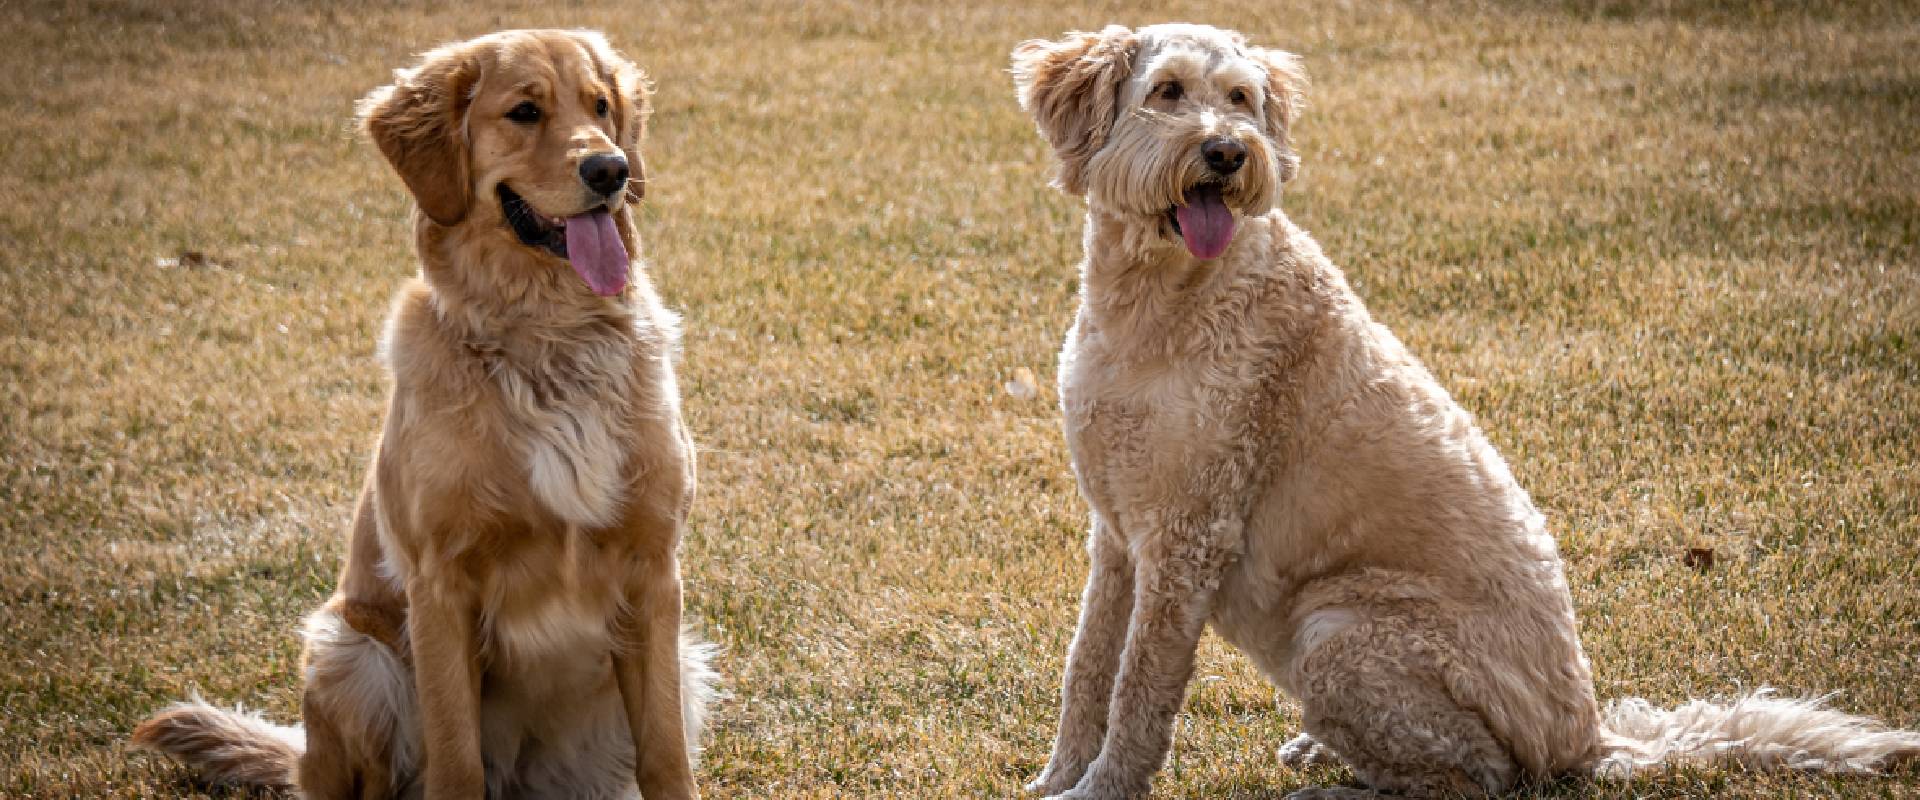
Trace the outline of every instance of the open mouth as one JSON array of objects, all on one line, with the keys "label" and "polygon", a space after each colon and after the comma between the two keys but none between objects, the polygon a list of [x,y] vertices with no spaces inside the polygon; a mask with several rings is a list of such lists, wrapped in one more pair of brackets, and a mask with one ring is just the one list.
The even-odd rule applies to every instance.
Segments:
[{"label": "open mouth", "polygon": [[570,217],[551,217],[540,213],[503,182],[495,185],[504,218],[522,244],[545,251],[568,261],[580,278],[599,296],[618,295],[626,287],[630,265],[630,257],[607,206],[602,204]]},{"label": "open mouth", "polygon": [[1166,214],[1173,231],[1182,241],[1192,255],[1200,260],[1211,260],[1223,254],[1232,240],[1236,225],[1232,211],[1226,206],[1223,196],[1223,187],[1219,182],[1207,181],[1186,189],[1181,204],[1169,207]]},{"label": "open mouth", "polygon": [[502,182],[496,186],[504,217],[521,242],[527,246],[545,250],[560,258],[567,258],[568,254],[564,220],[556,217],[548,217],[537,212],[519,195]]}]

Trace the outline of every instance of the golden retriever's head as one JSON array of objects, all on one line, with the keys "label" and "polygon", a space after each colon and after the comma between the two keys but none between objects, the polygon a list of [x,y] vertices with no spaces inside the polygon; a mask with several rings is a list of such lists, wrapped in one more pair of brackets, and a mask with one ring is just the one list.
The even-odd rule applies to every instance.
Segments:
[{"label": "golden retriever's head", "polygon": [[1012,69],[1020,101],[1062,163],[1057,185],[1109,213],[1125,215],[1183,242],[1196,258],[1211,259],[1226,251],[1239,217],[1265,214],[1282,184],[1292,178],[1299,162],[1288,140],[1306,82],[1297,58],[1289,53],[1249,46],[1240,34],[1202,25],[1156,25],[1135,30],[1113,25],[1097,33],[1070,33],[1058,41],[1034,40],[1021,43],[1012,53]]},{"label": "golden retriever's head", "polygon": [[359,105],[363,127],[413,193],[422,213],[436,225],[489,227],[538,252],[567,260],[595,293],[617,295],[626,285],[630,256],[616,224],[629,195],[644,195],[645,172],[639,149],[648,112],[648,88],[642,72],[615,52],[600,34],[587,31],[521,30],[501,32],[429,51],[414,68],[396,70],[394,84],[374,90]]}]

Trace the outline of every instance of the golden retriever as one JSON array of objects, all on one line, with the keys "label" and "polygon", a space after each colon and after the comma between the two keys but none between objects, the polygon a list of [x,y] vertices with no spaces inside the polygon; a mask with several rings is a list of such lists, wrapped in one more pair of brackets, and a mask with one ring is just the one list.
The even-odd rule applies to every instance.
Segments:
[{"label": "golden retriever", "polygon": [[313,798],[645,797],[649,800],[698,797],[691,770],[707,687],[706,646],[683,639],[678,547],[694,486],[694,450],[682,421],[672,364],[678,324],[646,280],[630,209],[646,188],[641,152],[650,91],[642,73],[592,31],[506,31],[434,50],[361,102],[362,126],[418,201],[413,228],[421,275],[399,294],[385,332],[383,354],[393,376],[387,419],[352,524],[338,592],[306,621],[302,731],[194,700],[165,709],[134,731],[135,745],[171,754],[217,782],[294,786]]},{"label": "golden retriever", "polygon": [[1371,789],[1306,790],[1301,796],[1504,792],[1523,779],[1683,760],[1737,759],[1747,764],[1863,772],[1920,753],[1920,736],[1802,702],[1754,694],[1728,706],[1698,702],[1667,712],[1633,700],[1598,709],[1557,547],[1541,515],[1470,417],[1387,329],[1376,323],[1321,248],[1274,205],[1298,164],[1291,138],[1305,82],[1298,58],[1209,26],[1163,25],[1024,42],[1011,55],[1018,97],[1059,159],[1059,187],[1088,201],[1080,309],[1062,352],[1060,388],[1073,467],[1092,511],[1089,576],[1064,678],[1058,735],[1048,764],[1028,789],[1058,797],[1107,800],[1143,796],[1166,756],[1201,632],[1209,623],[1302,705],[1305,733],[1281,750],[1289,764],[1337,756]]}]

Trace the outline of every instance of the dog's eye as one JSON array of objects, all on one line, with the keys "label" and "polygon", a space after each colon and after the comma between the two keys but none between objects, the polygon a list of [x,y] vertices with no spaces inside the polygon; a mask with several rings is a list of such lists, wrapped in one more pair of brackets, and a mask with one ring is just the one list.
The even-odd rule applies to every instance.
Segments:
[{"label": "dog's eye", "polygon": [[1238,105],[1242,105],[1246,104],[1248,99],[1247,94],[1244,89],[1236,88],[1230,92],[1229,97],[1230,102]]},{"label": "dog's eye", "polygon": [[1184,94],[1184,87],[1177,81],[1168,81],[1161,84],[1159,88],[1159,94],[1162,99],[1170,101],[1176,101],[1182,98]]},{"label": "dog's eye", "polygon": [[538,122],[541,117],[541,112],[538,106],[530,101],[522,101],[506,113],[506,118],[517,123],[527,124]]},{"label": "dog's eye", "polygon": [[610,104],[606,97],[601,97],[597,99],[595,108],[597,116],[606,117],[610,110]]}]

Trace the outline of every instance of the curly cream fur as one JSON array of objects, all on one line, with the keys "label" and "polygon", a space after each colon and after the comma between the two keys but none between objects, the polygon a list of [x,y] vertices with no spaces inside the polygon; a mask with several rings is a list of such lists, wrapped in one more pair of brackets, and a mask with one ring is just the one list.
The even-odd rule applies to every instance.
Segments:
[{"label": "curly cream fur", "polygon": [[[1629,702],[1602,720],[1557,548],[1539,512],[1471,418],[1388,330],[1374,322],[1339,270],[1273,203],[1295,164],[1289,140],[1305,81],[1294,56],[1250,46],[1237,34],[1201,26],[1166,25],[1023,43],[1013,53],[1017,94],[1064,165],[1060,186],[1088,199],[1081,306],[1062,353],[1060,388],[1073,467],[1093,512],[1088,547],[1092,562],[1063,684],[1059,732],[1049,764],[1029,788],[1058,798],[1139,798],[1166,757],[1200,634],[1209,623],[1302,705],[1305,732],[1280,753],[1295,765],[1338,756],[1371,789],[1418,795],[1501,793],[1522,779],[1736,753],[1748,763],[1867,770],[1913,752],[1915,736],[1802,703],[1753,700],[1657,713]],[[1239,224],[1224,255],[1204,262],[1183,249],[1167,218],[1188,187],[1209,179],[1199,143],[1223,135],[1247,146],[1247,165],[1224,180],[1222,195]],[[1169,79],[1187,87],[1176,103],[1153,90]],[[1258,103],[1228,102],[1234,88],[1259,87]]]}]

